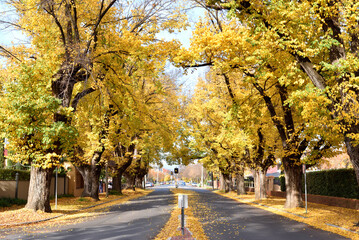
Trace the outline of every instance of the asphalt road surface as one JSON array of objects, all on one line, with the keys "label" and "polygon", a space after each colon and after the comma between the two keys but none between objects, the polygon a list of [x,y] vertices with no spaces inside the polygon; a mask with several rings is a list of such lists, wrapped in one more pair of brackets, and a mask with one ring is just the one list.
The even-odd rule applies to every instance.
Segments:
[{"label": "asphalt road surface", "polygon": [[170,191],[168,188],[161,188],[143,197],[132,200],[122,205],[115,205],[110,208],[108,213],[89,221],[74,225],[70,225],[64,226],[59,229],[52,229],[47,233],[26,235],[18,234],[6,236],[6,239],[44,239],[57,240],[61,239],[78,240],[82,239],[91,240],[113,240],[117,239],[126,240],[145,240],[152,239],[157,235],[168,220],[170,216],[170,212],[173,206],[174,195]]},{"label": "asphalt road surface", "polygon": [[206,234],[212,240],[225,240],[229,239],[258,240],[305,240],[310,239],[317,240],[324,239],[322,240],[347,239],[339,235],[313,228],[308,225],[272,213],[249,205],[240,203],[209,191],[199,189],[194,191],[199,192],[199,200],[194,215],[199,219]]},{"label": "asphalt road surface", "polygon": [[[249,240],[272,240],[278,240],[282,239],[289,240],[303,240],[312,239],[318,240],[347,239],[332,233],[313,228],[303,223],[298,222],[249,205],[243,204],[211,192],[211,191],[194,188],[187,188],[198,193],[196,197],[197,202],[194,214],[201,222],[207,236],[212,240],[242,239]],[[48,229],[48,233],[34,234],[28,235],[19,233],[6,236],[6,239],[45,239],[56,240],[60,239],[113,240],[117,239],[126,240],[147,240],[152,239],[158,234],[170,217],[170,212],[176,200],[170,190],[164,186],[155,188],[155,191],[146,196],[130,201],[125,204],[112,206],[108,213],[94,219],[78,224],[63,226],[56,229]]]}]

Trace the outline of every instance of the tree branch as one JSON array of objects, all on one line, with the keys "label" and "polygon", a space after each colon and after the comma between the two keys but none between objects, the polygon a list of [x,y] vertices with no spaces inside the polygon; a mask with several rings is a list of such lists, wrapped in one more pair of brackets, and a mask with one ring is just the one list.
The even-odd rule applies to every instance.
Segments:
[{"label": "tree branch", "polygon": [[77,106],[80,100],[87,95],[97,90],[93,88],[88,88],[81,92],[76,94],[76,95],[71,105],[73,109],[73,112],[75,112],[77,108]]}]

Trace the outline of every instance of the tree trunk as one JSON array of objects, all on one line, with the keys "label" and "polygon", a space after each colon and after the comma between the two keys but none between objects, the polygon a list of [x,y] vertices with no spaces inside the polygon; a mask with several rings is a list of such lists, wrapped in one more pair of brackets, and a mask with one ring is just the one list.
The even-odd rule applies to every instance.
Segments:
[{"label": "tree trunk", "polygon": [[0,169],[4,168],[5,166],[5,155],[4,157],[5,151],[4,153],[5,149],[5,140],[4,138],[0,138]]},{"label": "tree trunk", "polygon": [[291,208],[302,207],[303,205],[301,193],[302,193],[302,165],[293,165],[284,160],[283,159],[283,163],[285,171],[286,193],[286,201],[284,207],[287,208]]},{"label": "tree trunk", "polygon": [[54,168],[49,168],[45,169],[31,166],[30,183],[28,193],[27,203],[25,208],[34,210],[35,211],[39,210],[46,212],[52,212],[50,204],[50,190],[51,180]]},{"label": "tree trunk", "polygon": [[86,165],[78,167],[77,168],[84,180],[84,190],[81,196],[84,197],[90,197],[96,201],[100,200],[99,199],[99,182],[101,171],[101,167],[99,164],[103,151],[98,151],[100,152],[95,152],[91,160],[91,165]]},{"label": "tree trunk", "polygon": [[120,192],[122,195],[122,178],[123,174],[128,168],[131,164],[133,159],[133,157],[128,157],[125,163],[121,165],[122,166],[118,168],[117,175],[114,179],[115,180],[116,178],[116,186],[114,182],[113,183],[113,189]]},{"label": "tree trunk", "polygon": [[236,174],[237,190],[237,195],[243,195],[247,194],[245,189],[244,178],[244,174],[242,173],[238,173]]},{"label": "tree trunk", "polygon": [[355,144],[354,140],[348,137],[345,137],[345,142],[347,150],[347,152],[349,156],[354,169],[356,174],[356,177],[358,185],[359,185],[359,145],[355,145]]},{"label": "tree trunk", "polygon": [[224,188],[225,193],[227,193],[230,191],[231,185],[230,187],[231,181],[231,175],[229,174],[224,174],[222,173],[223,176]]},{"label": "tree trunk", "polygon": [[79,171],[82,176],[84,183],[84,189],[81,195],[83,197],[91,196],[92,183],[91,176],[91,166],[89,165],[82,165],[84,166],[76,167],[78,171]]},{"label": "tree trunk", "polygon": [[143,176],[141,176],[137,175],[136,177],[135,186],[138,188],[143,188]]},{"label": "tree trunk", "polygon": [[266,175],[266,171],[258,170],[257,169],[254,173],[254,180],[255,196],[255,200],[261,200],[267,198],[266,187],[266,180],[265,182]]},{"label": "tree trunk", "polygon": [[122,179],[122,172],[121,175],[118,173],[117,176],[113,177],[112,180],[112,189],[117,191],[121,193],[122,193],[122,188],[121,183],[122,185],[121,177]]},{"label": "tree trunk", "polygon": [[222,172],[220,175],[219,186],[220,184],[219,189],[222,191],[226,190],[225,189],[225,183],[224,178]]}]

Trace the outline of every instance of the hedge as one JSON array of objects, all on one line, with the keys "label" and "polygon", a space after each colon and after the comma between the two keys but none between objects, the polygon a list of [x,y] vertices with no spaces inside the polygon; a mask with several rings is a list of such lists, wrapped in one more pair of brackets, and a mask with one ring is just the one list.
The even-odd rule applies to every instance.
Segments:
[{"label": "hedge", "polygon": [[[311,194],[327,196],[342,197],[346,198],[359,199],[359,187],[357,182],[355,173],[354,169],[333,169],[335,170],[330,170],[311,172],[307,172],[307,188],[308,194]],[[281,184],[281,191],[285,191],[285,180],[284,176],[280,176]],[[304,194],[304,176],[302,179],[302,191]]]},{"label": "hedge", "polygon": [[7,169],[6,169],[0,169],[0,180],[15,180],[16,173],[18,172],[19,174],[19,180],[30,180],[30,171],[26,170]]},{"label": "hedge", "polygon": [[[337,169],[333,170],[329,170],[316,172],[311,172],[307,173],[307,185],[308,193],[311,194],[348,198],[359,199],[359,187],[357,182],[355,173],[354,169]],[[303,185],[304,188],[304,182]]]}]

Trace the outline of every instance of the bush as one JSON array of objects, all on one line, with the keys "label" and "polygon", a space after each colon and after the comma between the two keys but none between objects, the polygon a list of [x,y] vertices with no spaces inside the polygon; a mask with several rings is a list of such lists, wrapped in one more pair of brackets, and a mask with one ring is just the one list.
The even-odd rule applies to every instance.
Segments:
[{"label": "bush", "polygon": [[[307,188],[308,194],[320,195],[325,196],[342,197],[346,198],[359,199],[359,187],[357,182],[355,173],[354,169],[333,169],[335,170],[330,170],[311,172],[307,172]],[[281,185],[281,191],[285,191],[285,177],[280,175]],[[302,179],[302,191],[304,194],[304,176]]]},{"label": "bush", "polygon": [[0,180],[15,180],[16,173],[19,173],[19,180],[30,180],[30,171],[26,170],[22,170],[8,169],[0,169]]},{"label": "bush", "polygon": [[348,198],[359,199],[359,187],[357,182],[355,173],[354,169],[337,169],[333,170],[329,170],[316,172],[311,172],[307,173],[307,185],[308,193],[311,194]]},{"label": "bush", "polygon": [[122,193],[118,192],[120,191],[114,190],[109,190],[109,195],[122,195]]},{"label": "bush", "polygon": [[22,199],[5,198],[0,198],[0,207],[11,207],[13,205],[25,205],[27,201]]},{"label": "bush", "polygon": [[280,175],[279,179],[280,181],[281,191],[284,191],[282,192],[286,191],[285,179],[284,175]]}]

